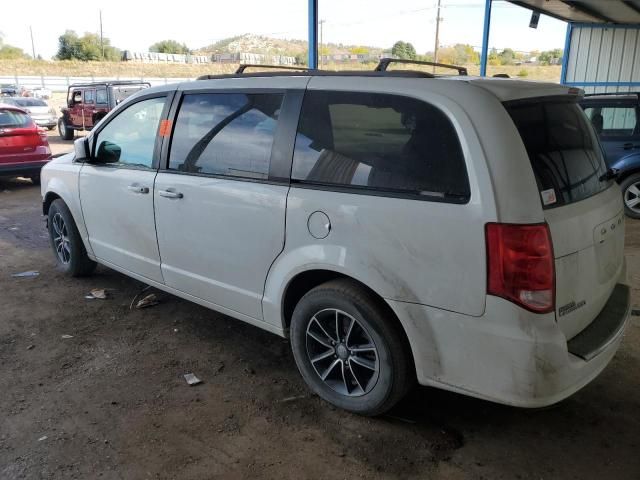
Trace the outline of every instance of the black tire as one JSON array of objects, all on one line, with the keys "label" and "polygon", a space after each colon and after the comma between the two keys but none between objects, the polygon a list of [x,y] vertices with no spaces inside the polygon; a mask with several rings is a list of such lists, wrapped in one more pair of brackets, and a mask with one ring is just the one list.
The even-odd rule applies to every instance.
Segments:
[{"label": "black tire", "polygon": [[58,130],[60,137],[64,140],[73,140],[75,133],[74,129],[66,124],[64,118],[60,118],[58,121]]},{"label": "black tire", "polygon": [[640,203],[632,207],[628,206],[628,202],[636,199],[636,198],[640,199],[640,195],[628,190],[631,188],[640,189],[640,173],[635,173],[626,178],[620,185],[623,193],[624,205],[625,213],[629,218],[640,219]]},{"label": "black tire", "polygon": [[[66,274],[73,277],[85,276],[90,274],[96,269],[96,263],[88,257],[84,245],[70,211],[65,203],[60,199],[56,199],[51,203],[48,213],[48,226],[50,242],[56,261],[58,267]],[[60,249],[60,230],[63,234],[64,244]]]},{"label": "black tire", "polygon": [[40,173],[36,173],[38,174],[33,174],[29,176],[29,177],[34,185],[39,185],[41,184],[41,180]]},{"label": "black tire", "polygon": [[[389,318],[390,313],[380,300],[364,288],[349,279],[338,279],[320,285],[304,295],[295,308],[291,323],[291,340],[294,357],[299,370],[309,387],[323,399],[338,407],[354,413],[370,416],[379,415],[389,410],[405,395],[414,384],[415,375],[408,345],[398,327]],[[368,362],[378,367],[378,372],[366,382],[366,387],[360,385],[368,379],[361,376],[370,370],[359,367],[361,359],[357,363],[349,346],[349,332],[343,336],[339,333],[334,334],[338,339],[332,355],[330,344],[318,343],[319,347],[327,352],[316,355],[311,351],[316,343],[308,333],[318,328],[317,319],[321,315],[327,315],[334,311],[343,312],[336,314],[336,325],[349,324],[354,318],[358,329],[370,338],[375,348],[375,357],[370,356]],[[316,358],[328,355],[327,360],[319,360],[315,365],[329,360],[329,365],[337,361],[337,378],[326,382],[320,377],[328,368],[326,364],[315,368],[310,356]],[[337,349],[346,344],[348,354]],[[361,382],[355,377],[358,369]],[[347,393],[338,392],[344,387]],[[344,320],[337,320],[342,314]],[[339,381],[342,374],[342,386]],[[357,349],[357,345],[350,347]],[[371,358],[378,359],[372,362]]]}]

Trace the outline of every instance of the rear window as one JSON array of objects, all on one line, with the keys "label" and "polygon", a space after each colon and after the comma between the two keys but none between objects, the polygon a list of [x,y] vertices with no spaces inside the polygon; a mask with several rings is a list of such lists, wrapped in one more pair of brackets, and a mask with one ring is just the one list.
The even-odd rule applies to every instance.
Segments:
[{"label": "rear window", "polygon": [[606,189],[612,181],[603,178],[607,170],[601,148],[594,131],[583,111],[575,101],[538,101],[536,103],[522,102],[509,103],[505,105],[519,132],[531,162],[544,208],[551,208],[584,200]]},{"label": "rear window", "polygon": [[137,85],[117,86],[112,87],[112,93],[116,104],[118,104],[130,96],[147,87],[146,83],[141,85]]},{"label": "rear window", "polygon": [[0,128],[16,128],[27,127],[31,125],[31,121],[28,115],[24,114],[24,113],[12,110],[6,110],[0,109]]}]

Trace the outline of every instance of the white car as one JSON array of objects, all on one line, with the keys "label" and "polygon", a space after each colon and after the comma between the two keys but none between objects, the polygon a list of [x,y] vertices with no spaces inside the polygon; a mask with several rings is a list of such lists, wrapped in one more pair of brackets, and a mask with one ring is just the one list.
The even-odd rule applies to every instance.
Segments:
[{"label": "white car", "polygon": [[57,124],[57,114],[54,108],[50,106],[43,99],[28,97],[11,97],[3,99],[4,103],[13,105],[25,110],[37,125],[52,130]]},{"label": "white car", "polygon": [[44,87],[37,87],[32,90],[32,93],[33,97],[37,98],[46,99],[50,99],[52,94],[51,90]]},{"label": "white car", "polygon": [[437,77],[419,72],[312,72],[220,76],[144,90],[130,97],[104,118],[86,138],[76,140],[75,153],[53,160],[42,171],[43,208],[58,266],[70,276],[90,275],[97,262],[153,286],[288,338],[299,370],[311,389],[330,403],[354,412],[373,416],[391,408],[415,382],[514,406],[541,407],[563,400],[594,379],[612,359],[622,339],[631,306],[624,257],[624,214],[620,191],[605,166],[598,140],[578,104],[583,92],[555,84],[466,77]]}]

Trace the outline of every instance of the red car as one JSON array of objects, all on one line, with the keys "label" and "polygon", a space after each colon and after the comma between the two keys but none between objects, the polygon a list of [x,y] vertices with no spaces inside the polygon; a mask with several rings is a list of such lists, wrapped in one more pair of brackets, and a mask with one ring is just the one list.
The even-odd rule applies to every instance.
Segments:
[{"label": "red car", "polygon": [[17,107],[0,103],[0,175],[29,177],[35,185],[40,183],[40,170],[51,158],[51,152],[45,131],[37,126],[28,114],[23,110]]}]

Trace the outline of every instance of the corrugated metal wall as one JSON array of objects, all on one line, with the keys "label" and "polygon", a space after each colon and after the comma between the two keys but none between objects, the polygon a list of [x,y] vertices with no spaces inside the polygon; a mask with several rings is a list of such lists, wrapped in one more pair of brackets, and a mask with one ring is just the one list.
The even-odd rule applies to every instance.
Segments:
[{"label": "corrugated metal wall", "polygon": [[640,91],[640,26],[606,26],[598,24],[569,24],[565,52],[568,48],[569,54],[563,66],[563,74],[562,83],[582,88],[588,93]]}]

